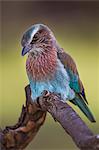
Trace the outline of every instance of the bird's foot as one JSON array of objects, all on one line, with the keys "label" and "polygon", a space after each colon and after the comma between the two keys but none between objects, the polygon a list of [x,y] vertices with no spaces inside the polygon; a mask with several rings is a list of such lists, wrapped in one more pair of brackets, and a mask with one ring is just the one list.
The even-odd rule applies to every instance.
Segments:
[{"label": "bird's foot", "polygon": [[48,97],[50,94],[50,92],[45,90],[44,93],[44,97]]}]

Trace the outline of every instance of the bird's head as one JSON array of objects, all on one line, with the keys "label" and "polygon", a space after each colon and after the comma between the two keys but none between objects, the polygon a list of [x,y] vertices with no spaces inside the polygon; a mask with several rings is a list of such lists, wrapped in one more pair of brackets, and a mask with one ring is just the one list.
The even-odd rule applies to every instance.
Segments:
[{"label": "bird's head", "polygon": [[27,53],[35,54],[40,53],[46,49],[48,49],[48,47],[50,47],[54,44],[55,44],[56,41],[54,36],[52,32],[46,25],[40,24],[36,24],[32,26],[24,33],[24,34],[22,38],[22,39],[21,43],[23,48],[22,51],[22,56],[23,56]]}]

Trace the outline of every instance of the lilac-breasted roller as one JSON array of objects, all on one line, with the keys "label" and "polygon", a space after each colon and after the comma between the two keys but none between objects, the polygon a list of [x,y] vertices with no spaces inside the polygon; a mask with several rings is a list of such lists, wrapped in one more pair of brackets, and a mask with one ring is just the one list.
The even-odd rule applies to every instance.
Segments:
[{"label": "lilac-breasted roller", "polygon": [[60,47],[57,42],[55,37],[51,30],[45,25],[41,24],[36,24],[32,26],[31,26],[23,35],[21,43],[23,47],[22,54],[23,57],[26,53],[28,53],[28,57],[26,63],[26,69],[30,84],[32,101],[33,100],[34,102],[38,96],[39,97],[42,93],[45,90],[59,94],[60,94],[64,102],[68,100],[74,104],[78,106],[91,122],[95,122],[95,120],[90,110],[87,105],[88,104],[86,98],[84,88],[79,76],[76,65],[72,57],[61,48]]}]

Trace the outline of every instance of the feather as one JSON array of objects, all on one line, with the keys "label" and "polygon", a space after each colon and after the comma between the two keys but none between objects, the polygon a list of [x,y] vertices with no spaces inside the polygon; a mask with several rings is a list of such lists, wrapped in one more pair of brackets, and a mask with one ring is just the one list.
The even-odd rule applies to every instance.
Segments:
[{"label": "feather", "polygon": [[70,86],[74,91],[78,93],[78,95],[81,95],[83,99],[84,101],[85,99],[86,103],[88,103],[86,99],[84,88],[84,87],[80,79],[77,69],[76,65],[72,57],[67,53],[63,51],[63,48],[62,51],[58,51],[58,53],[57,54],[60,60],[64,66],[68,73],[70,77]]},{"label": "feather", "polygon": [[59,59],[57,59],[57,65],[54,77],[50,80],[50,79],[39,81],[35,80],[32,79],[34,78],[29,78],[31,90],[32,91],[31,94],[32,100],[34,100],[39,96],[40,96],[43,91],[46,90],[52,92],[56,92],[54,93],[60,94],[64,102],[67,100],[72,100],[75,96],[75,92],[70,88],[69,83],[69,77],[65,69],[64,68],[63,64],[61,63]]},{"label": "feather", "polygon": [[77,96],[72,100],[70,101],[79,107],[80,109],[91,122],[96,122],[90,110],[86,104],[79,95],[75,95]]},{"label": "feather", "polygon": [[75,98],[69,101],[71,102],[79,107],[80,109],[87,117],[91,122],[95,122],[95,120],[90,110],[87,105],[88,103],[86,99],[86,98],[83,85],[80,79],[77,69],[76,65],[74,61],[71,56],[63,51],[58,51],[58,54],[57,54],[60,60],[64,66],[64,67],[67,71],[68,74],[70,78],[70,84],[71,90],[72,88],[75,92]]},{"label": "feather", "polygon": [[26,69],[28,76],[31,76],[32,78],[33,79],[39,81],[45,80],[49,78],[49,79],[53,78],[54,75],[56,70],[57,60],[56,62],[57,58],[57,55],[55,50],[53,49],[50,50],[52,51],[48,51],[38,54],[40,55],[35,56],[35,59],[30,53],[27,59],[26,65]]}]

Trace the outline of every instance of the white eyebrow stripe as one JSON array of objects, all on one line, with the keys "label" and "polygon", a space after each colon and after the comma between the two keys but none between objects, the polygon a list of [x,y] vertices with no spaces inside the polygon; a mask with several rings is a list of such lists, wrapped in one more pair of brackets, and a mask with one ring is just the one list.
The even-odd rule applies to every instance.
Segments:
[{"label": "white eyebrow stripe", "polygon": [[35,34],[36,34],[40,27],[39,26],[39,25],[35,27],[35,30],[34,28],[31,35],[30,42],[31,42]]}]

